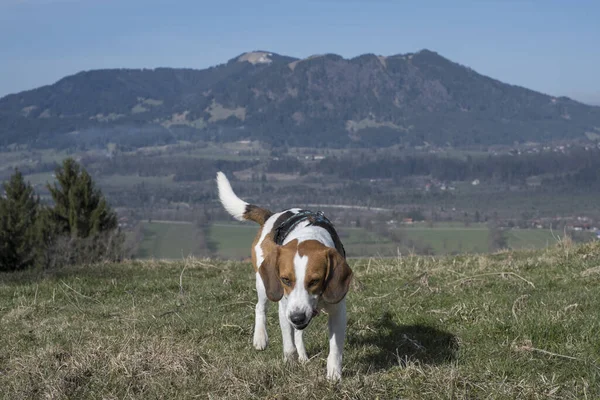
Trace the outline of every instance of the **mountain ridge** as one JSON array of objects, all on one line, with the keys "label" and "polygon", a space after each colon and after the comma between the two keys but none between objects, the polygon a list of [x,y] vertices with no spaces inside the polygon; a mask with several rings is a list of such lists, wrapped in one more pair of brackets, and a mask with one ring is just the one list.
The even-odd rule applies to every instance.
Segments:
[{"label": "mountain ridge", "polygon": [[457,146],[508,144],[516,142],[585,139],[600,134],[600,107],[586,105],[564,96],[554,97],[515,85],[506,84],[450,60],[431,50],[424,49],[417,52],[384,56],[368,53],[347,59],[330,53],[300,59],[262,50],[243,53],[222,64],[205,69],[177,68],[106,69],[83,71],[63,78],[52,84],[0,98],[0,145],[16,143],[42,147],[92,146],[113,142],[129,148],[182,140],[229,141],[244,139],[258,140],[274,145],[304,145],[322,147],[380,147],[428,143]]}]

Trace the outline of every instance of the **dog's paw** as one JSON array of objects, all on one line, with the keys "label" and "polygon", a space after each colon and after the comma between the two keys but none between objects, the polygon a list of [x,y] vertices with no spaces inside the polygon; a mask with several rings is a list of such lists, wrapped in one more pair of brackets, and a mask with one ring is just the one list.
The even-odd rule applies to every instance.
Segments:
[{"label": "dog's paw", "polygon": [[254,348],[258,350],[265,350],[268,344],[268,336],[266,331],[264,328],[260,328],[256,330],[255,329],[253,341]]},{"label": "dog's paw", "polygon": [[328,380],[333,382],[338,381],[340,381],[342,377],[341,370],[341,365],[334,363],[328,362],[327,365],[327,378]]},{"label": "dog's paw", "polygon": [[294,350],[288,351],[284,351],[284,362],[288,363],[289,362],[296,362],[294,361],[298,360],[298,354],[295,349]]},{"label": "dog's paw", "polygon": [[309,361],[309,359],[308,355],[304,352],[305,353],[299,353],[298,355],[298,359],[299,361],[304,363]]}]

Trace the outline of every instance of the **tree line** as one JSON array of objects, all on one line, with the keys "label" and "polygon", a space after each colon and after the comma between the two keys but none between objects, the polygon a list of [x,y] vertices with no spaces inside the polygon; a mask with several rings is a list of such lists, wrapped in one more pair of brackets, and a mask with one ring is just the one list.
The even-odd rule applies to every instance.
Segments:
[{"label": "tree line", "polygon": [[465,181],[475,179],[511,184],[524,184],[527,178],[534,176],[553,176],[552,181],[560,182],[565,185],[570,183],[578,186],[587,185],[600,186],[600,150],[577,150],[562,154],[552,152],[527,155],[502,155],[498,156],[455,158],[436,155],[420,155],[408,156],[378,155],[374,157],[367,156],[363,153],[359,156],[329,157],[318,162],[313,167],[316,172],[335,174],[340,178],[352,180],[361,179],[390,179],[399,180],[411,176],[428,176],[444,181]]},{"label": "tree line", "polygon": [[90,168],[93,173],[101,175],[136,175],[146,177],[173,175],[175,181],[197,181],[213,179],[217,171],[229,172],[246,169],[257,165],[258,161],[209,159],[205,159],[189,156],[165,156],[131,155],[117,154],[110,158],[89,154],[82,158],[82,163]]},{"label": "tree line", "polygon": [[0,271],[13,271],[36,267],[42,269],[48,269],[73,264],[90,263],[104,260],[117,261],[123,256],[123,234],[119,231],[117,214],[112,210],[102,193],[95,185],[89,173],[71,158],[67,158],[55,171],[56,183],[47,184],[53,205],[45,205],[35,193],[31,185],[25,181],[22,173],[17,168],[8,181],[3,184],[3,195],[0,199]]}]

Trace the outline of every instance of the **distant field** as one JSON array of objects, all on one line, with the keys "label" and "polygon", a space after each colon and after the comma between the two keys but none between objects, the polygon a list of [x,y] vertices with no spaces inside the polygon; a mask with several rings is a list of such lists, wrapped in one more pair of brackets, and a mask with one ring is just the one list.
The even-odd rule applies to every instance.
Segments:
[{"label": "distant field", "polygon": [[0,152],[0,167],[8,167],[12,168],[18,166],[32,165],[37,162],[46,163],[50,163],[54,162],[59,163],[65,158],[71,156],[68,152],[63,150],[59,151],[52,149],[39,149],[41,150],[29,151]]},{"label": "distant field", "polygon": [[398,230],[409,239],[430,246],[433,250],[434,254],[444,254],[457,252],[460,253],[484,253],[488,251],[488,228],[455,227],[437,226],[432,228],[424,227],[412,227]]},{"label": "distant field", "polygon": [[229,259],[234,259],[238,260],[250,257],[250,247],[257,232],[257,226],[254,224],[213,224],[209,230],[209,239],[215,243],[216,250],[218,258]]},{"label": "distant field", "polygon": [[44,173],[39,173],[27,175],[23,178],[28,182],[35,187],[36,186],[44,186],[48,183],[52,184],[55,180],[53,172],[42,172]]},{"label": "distant field", "polygon": [[397,246],[389,239],[361,228],[338,228],[339,233],[348,257],[354,257],[377,256],[379,255],[386,256],[397,254]]},{"label": "distant field", "polygon": [[253,160],[257,158],[268,156],[269,152],[256,142],[247,144],[241,143],[226,143],[218,145],[207,143],[206,147],[200,147],[189,143],[181,142],[176,145],[157,147],[149,147],[128,153],[131,154],[146,154],[159,155],[163,157],[173,157],[173,155],[203,159],[235,161],[246,160]]},{"label": "distant field", "polygon": [[[453,223],[447,224],[437,224],[431,228],[423,226],[415,227],[409,227],[399,230],[403,233],[410,239],[419,241],[432,247],[434,254],[438,255],[452,253],[484,253],[488,251],[489,247],[489,229],[483,224],[474,224],[466,228],[463,224]],[[545,247],[556,242],[550,231],[537,229],[513,229],[505,231],[509,249],[533,249]]]},{"label": "distant field", "polygon": [[143,231],[144,237],[140,245],[137,258],[182,259],[190,255],[196,255],[196,251],[198,243],[197,230],[193,224],[169,223],[158,223],[154,222],[150,223],[143,223]]},{"label": "distant field", "polygon": [[128,187],[143,183],[148,185],[169,184],[173,183],[173,175],[163,176],[152,176],[148,177],[136,175],[110,175],[108,176],[103,176],[98,180],[99,186],[119,186]]},{"label": "distant field", "polygon": [[557,240],[550,231],[541,229],[526,229],[522,230],[514,229],[507,232],[508,244],[511,249],[533,249],[546,247],[553,244],[556,244]]},{"label": "distant field", "polygon": [[[422,248],[429,247],[435,255],[441,255],[455,253],[485,253],[489,250],[488,229],[484,224],[477,224],[467,227],[458,223],[438,224],[431,228],[424,225],[412,226],[397,230],[406,242],[417,244]],[[200,246],[198,228],[191,224],[167,223],[144,223],[144,237],[137,258],[156,258],[179,259],[186,255],[204,256],[208,255],[206,247]],[[253,224],[223,223],[215,223],[208,230],[208,241],[212,244],[213,256],[224,259],[243,260],[250,256],[250,247],[257,231],[257,226]],[[395,256],[401,246],[387,238],[361,228],[339,228],[340,235],[349,257]],[[549,231],[533,229],[514,229],[505,232],[509,249],[538,249],[557,242]]]}]

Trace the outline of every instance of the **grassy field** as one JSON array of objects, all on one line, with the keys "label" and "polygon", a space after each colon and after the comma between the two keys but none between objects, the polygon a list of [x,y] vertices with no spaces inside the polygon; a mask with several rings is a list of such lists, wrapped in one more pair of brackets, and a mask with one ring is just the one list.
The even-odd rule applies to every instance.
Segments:
[{"label": "grassy field", "polygon": [[315,318],[305,335],[310,360],[307,364],[283,363],[276,307],[271,307],[268,316],[270,347],[259,353],[251,346],[255,295],[252,269],[248,264],[191,259],[175,262],[142,261],[72,268],[40,274],[32,272],[0,274],[0,397],[6,399],[69,398],[86,399],[215,398],[364,399],[600,399],[600,313],[600,242],[577,246],[566,243],[544,250],[500,253],[486,256],[463,256],[439,258],[414,256],[395,259],[367,259],[351,262],[356,277],[347,298],[349,318],[342,383],[332,384],[324,380],[327,349],[325,316]]},{"label": "grassy field", "polygon": [[[440,223],[431,228],[424,225],[403,228],[401,232],[406,239],[428,245],[436,255],[455,253],[484,253],[488,251],[488,229],[484,224],[466,227],[462,224]],[[145,224],[144,229],[145,235],[137,257],[142,258],[160,258],[179,259],[190,254],[203,255],[208,253],[195,252],[196,229],[193,225],[184,226],[177,223]],[[249,249],[257,231],[256,224],[215,223],[208,230],[209,240],[214,243],[217,257],[225,259],[242,260],[250,256]],[[349,257],[392,256],[397,254],[398,246],[389,239],[361,228],[342,228],[338,229]],[[506,232],[508,246],[512,249],[532,249],[545,247],[556,242],[551,233],[547,230],[525,229],[514,229]]]}]

